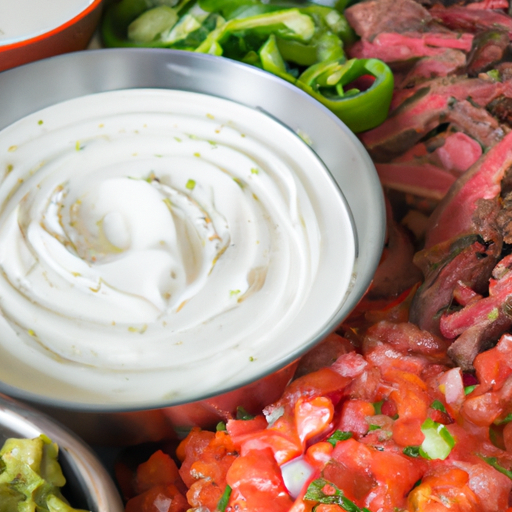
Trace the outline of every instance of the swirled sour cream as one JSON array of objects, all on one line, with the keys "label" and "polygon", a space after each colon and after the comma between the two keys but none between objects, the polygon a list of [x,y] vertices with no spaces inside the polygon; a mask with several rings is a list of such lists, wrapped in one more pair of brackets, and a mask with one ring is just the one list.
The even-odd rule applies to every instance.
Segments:
[{"label": "swirled sour cream", "polygon": [[354,266],[354,239],[350,217],[338,188],[312,150],[294,133],[261,112],[229,101],[189,92],[139,89],[95,94],[60,103],[18,121],[0,133],[0,233],[0,376],[5,383],[56,399],[96,404],[156,404],[194,400],[249,381],[303,349],[312,337],[319,335],[344,301]]}]

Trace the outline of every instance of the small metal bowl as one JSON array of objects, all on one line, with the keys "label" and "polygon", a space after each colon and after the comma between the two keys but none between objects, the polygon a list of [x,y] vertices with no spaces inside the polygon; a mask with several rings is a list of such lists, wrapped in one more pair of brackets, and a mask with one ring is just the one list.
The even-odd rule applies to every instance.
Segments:
[{"label": "small metal bowl", "polygon": [[348,288],[336,310],[326,323],[317,326],[314,335],[289,349],[287,353],[271,362],[257,375],[243,373],[235,383],[231,382],[184,400],[163,400],[146,404],[84,403],[60,400],[14,387],[0,381],[0,392],[22,399],[43,408],[71,427],[90,442],[106,444],[130,444],[172,437],[193,425],[207,427],[231,414],[239,404],[252,411],[277,399],[292,376],[297,359],[328,335],[348,316],[369,287],[380,258],[385,236],[385,210],[381,186],[372,161],[359,140],[338,118],[314,99],[293,85],[273,75],[251,66],[215,56],[163,49],[110,49],[73,53],[33,63],[0,74],[0,130],[30,113],[66,100],[94,93],[131,88],[168,88],[200,93],[226,99],[259,110],[297,134],[303,132],[312,140],[310,146],[341,191],[352,221],[355,250],[355,259]]},{"label": "small metal bowl", "polygon": [[111,478],[101,463],[92,451],[77,437],[48,417],[33,409],[5,396],[0,395],[0,447],[7,438],[23,438],[31,439],[44,434],[59,445],[59,462],[62,468],[67,483],[63,489],[63,494],[73,507],[95,512],[120,512],[124,510],[119,494]]}]

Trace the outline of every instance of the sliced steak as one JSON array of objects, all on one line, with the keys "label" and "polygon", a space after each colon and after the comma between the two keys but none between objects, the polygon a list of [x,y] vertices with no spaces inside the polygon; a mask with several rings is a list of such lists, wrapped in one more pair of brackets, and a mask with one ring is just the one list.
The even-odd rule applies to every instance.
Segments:
[{"label": "sliced steak", "polygon": [[449,355],[464,370],[472,369],[473,360],[479,352],[492,346],[512,325],[511,307],[512,301],[512,254],[502,259],[493,270],[489,285],[489,296],[475,300],[458,311],[444,314],[440,320],[440,330],[444,337],[450,339],[457,338],[448,351]]},{"label": "sliced steak", "polygon": [[434,161],[438,161],[443,168],[449,170],[456,176],[460,175],[470,168],[482,155],[482,146],[474,139],[462,132],[447,133],[443,145],[434,149],[430,158]]},{"label": "sliced steak", "polygon": [[508,33],[505,31],[491,30],[487,30],[476,35],[474,39],[472,48],[468,58],[467,72],[469,76],[478,76],[478,74],[489,70],[508,57],[509,53],[509,48],[510,42]]},{"label": "sliced steak", "polygon": [[508,244],[512,244],[512,192],[508,192],[502,200],[501,207],[496,220],[498,228],[503,238],[504,242]]},{"label": "sliced steak", "polygon": [[363,39],[369,40],[379,33],[386,32],[423,31],[427,25],[431,20],[431,16],[427,10],[418,3],[413,0],[366,0],[350,7],[345,10],[345,16],[358,35]]},{"label": "sliced steak", "polygon": [[[387,120],[378,127],[359,136],[374,160],[379,163],[389,162],[405,152],[443,122],[451,122],[484,145],[489,147],[501,139],[505,133],[499,125],[484,109],[479,109],[473,105],[485,106],[499,94],[498,84],[479,79],[472,79],[452,77],[429,82],[422,87],[415,88],[412,95],[408,97],[397,107],[393,110]],[[474,120],[464,118],[469,114],[477,116]],[[471,103],[466,100],[469,96]]]},{"label": "sliced steak", "polygon": [[496,221],[500,208],[501,181],[512,166],[512,133],[508,133],[506,137],[487,152],[465,173],[461,176],[443,199],[430,218],[424,249],[415,255],[414,261],[423,271],[425,280],[412,301],[410,313],[411,321],[421,327],[437,334],[441,334],[439,324],[441,315],[451,304],[454,291],[460,281],[477,293],[485,294],[489,277],[500,256],[503,240]]},{"label": "sliced steak", "polygon": [[446,120],[459,129],[479,142],[486,148],[492,147],[503,138],[505,133],[503,128],[495,117],[493,117],[486,109],[474,105],[466,100],[454,102],[450,107],[449,111],[446,116]]},{"label": "sliced steak", "polygon": [[406,75],[396,86],[403,88],[406,87],[416,86],[437,77],[443,77],[460,73],[465,72],[466,64],[466,55],[463,51],[447,48],[440,54],[434,56],[421,58],[417,61]]},{"label": "sliced steak", "polygon": [[381,182],[383,186],[411,194],[440,201],[446,194],[457,178],[442,168],[431,163],[425,162],[416,162],[379,163],[375,164]]},{"label": "sliced steak", "polygon": [[486,30],[503,30],[507,32],[510,38],[512,35],[512,18],[501,12],[488,9],[471,9],[461,6],[454,6],[446,8],[436,3],[429,11],[434,19],[449,28],[457,31],[474,33]]},{"label": "sliced steak", "polygon": [[512,98],[503,96],[498,98],[492,102],[487,107],[491,115],[495,118],[500,122],[505,124],[510,127],[512,127]]}]

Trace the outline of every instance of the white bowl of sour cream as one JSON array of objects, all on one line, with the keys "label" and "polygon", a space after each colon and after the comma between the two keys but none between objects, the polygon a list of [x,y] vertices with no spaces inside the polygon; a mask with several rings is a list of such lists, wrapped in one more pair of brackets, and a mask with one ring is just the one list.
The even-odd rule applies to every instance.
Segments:
[{"label": "white bowl of sour cream", "polygon": [[369,284],[380,255],[384,233],[382,196],[373,165],[359,142],[342,123],[310,97],[281,80],[253,68],[213,57],[169,51],[111,50],[64,56],[0,75],[1,91],[23,82],[27,72],[49,77],[56,66],[74,75],[71,91],[44,78],[42,98],[29,105],[7,107],[5,126],[0,132],[0,371],[2,391],[61,410],[75,409],[85,414],[170,409],[173,424],[187,422],[176,418],[177,407],[231,392],[286,367],[336,327],[357,303]]},{"label": "white bowl of sour cream", "polygon": [[84,49],[87,45],[93,34],[99,21],[102,7],[102,0],[54,0],[50,2],[38,0],[18,0],[0,2],[0,71],[55,55]]}]

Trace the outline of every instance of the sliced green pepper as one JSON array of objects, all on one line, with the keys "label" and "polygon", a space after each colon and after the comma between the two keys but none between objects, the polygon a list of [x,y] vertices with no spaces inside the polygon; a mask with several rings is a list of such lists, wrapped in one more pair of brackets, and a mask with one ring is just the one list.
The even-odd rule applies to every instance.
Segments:
[{"label": "sliced green pepper", "polygon": [[286,72],[286,64],[278,49],[276,42],[276,37],[272,34],[264,45],[260,48],[259,54],[263,69],[291,82],[295,82],[295,77]]},{"label": "sliced green pepper", "polygon": [[128,39],[136,42],[147,43],[152,41],[163,32],[172,29],[178,20],[178,15],[175,10],[167,6],[160,6],[146,11],[130,24],[127,31]]},{"label": "sliced green pepper", "polygon": [[196,52],[207,53],[211,53],[211,49],[212,45],[222,45],[223,41],[231,34],[240,31],[252,30],[268,36],[273,33],[285,38],[297,39],[301,41],[308,41],[313,37],[315,30],[314,22],[310,16],[301,13],[296,9],[288,9],[286,10],[276,11],[268,14],[253,16],[241,19],[232,19],[211,32],[205,41],[197,48]]},{"label": "sliced green pepper", "polygon": [[[296,85],[317,99],[338,116],[354,132],[365,131],[381,124],[387,116],[393,91],[393,75],[388,66],[377,59],[346,60],[344,46],[354,40],[355,35],[344,16],[334,8],[326,6],[325,2],[307,2],[279,0],[263,2],[259,0],[122,0],[106,8],[102,26],[103,41],[106,46],[166,47],[223,56],[262,68]],[[331,2],[337,9],[339,2]]]},{"label": "sliced green pepper", "polygon": [[[322,62],[310,67],[298,78],[296,85],[317,99],[339,117],[353,132],[361,132],[375,127],[382,123],[387,117],[394,87],[394,80],[392,72],[386,64],[376,59],[353,59],[346,62],[340,61]],[[363,91],[350,86],[355,80],[368,75],[374,78],[372,85],[367,89]]]}]

